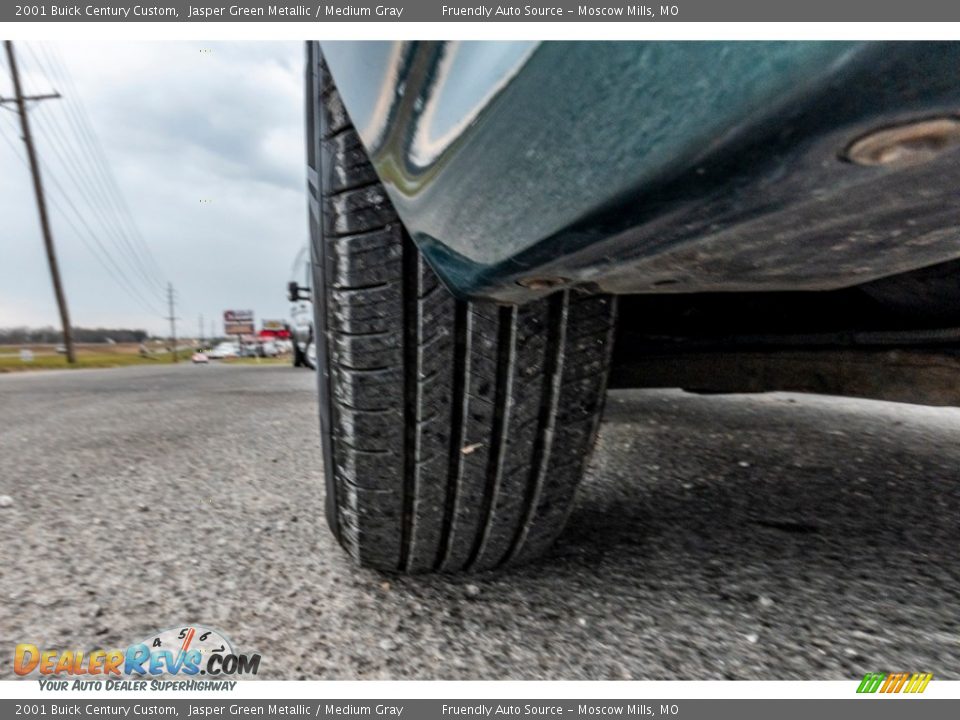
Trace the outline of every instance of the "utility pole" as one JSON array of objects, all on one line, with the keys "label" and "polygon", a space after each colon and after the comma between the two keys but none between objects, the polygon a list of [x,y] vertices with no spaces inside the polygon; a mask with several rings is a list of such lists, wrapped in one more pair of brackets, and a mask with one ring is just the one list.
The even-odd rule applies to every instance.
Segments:
[{"label": "utility pole", "polygon": [[204,323],[203,316],[204,315],[200,314],[198,320],[199,331],[200,337],[199,336],[200,344],[201,348],[205,346],[204,331]]},{"label": "utility pole", "polygon": [[15,95],[13,99],[0,98],[0,105],[14,103],[19,116],[31,172],[44,243],[61,322],[67,362],[73,364],[76,360],[70,319],[62,284],[46,206],[39,164],[31,133],[27,111],[26,102],[60,98],[59,92],[42,95],[24,96],[23,93],[12,41],[6,40],[4,44],[9,64]]},{"label": "utility pole", "polygon": [[167,318],[170,324],[172,344],[173,362],[178,362],[176,328],[176,320],[178,319],[175,315],[175,297],[172,283],[168,283],[167,293],[168,299],[168,310],[169,314]]}]

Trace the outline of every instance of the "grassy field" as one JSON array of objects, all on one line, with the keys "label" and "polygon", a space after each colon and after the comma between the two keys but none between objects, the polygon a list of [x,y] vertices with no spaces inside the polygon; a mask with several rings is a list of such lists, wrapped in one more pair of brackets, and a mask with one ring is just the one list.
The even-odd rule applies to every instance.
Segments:
[{"label": "grassy field", "polygon": [[[138,344],[81,344],[76,346],[77,362],[72,365],[68,364],[65,355],[56,353],[55,346],[49,345],[15,346],[0,346],[0,373],[36,370],[89,368],[106,368],[123,366],[168,363],[172,362],[172,353],[159,350],[151,353],[146,357],[140,357]],[[35,354],[32,362],[24,362],[20,357],[20,349],[29,349]],[[189,349],[182,349],[178,351],[178,358],[189,361],[193,351]]]}]

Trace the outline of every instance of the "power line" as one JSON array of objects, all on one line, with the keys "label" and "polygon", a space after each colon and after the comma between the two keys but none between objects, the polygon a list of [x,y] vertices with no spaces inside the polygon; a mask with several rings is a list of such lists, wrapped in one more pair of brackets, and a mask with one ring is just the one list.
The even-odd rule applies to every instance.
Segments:
[{"label": "power line", "polygon": [[[79,238],[112,278],[115,283],[150,313],[159,316],[163,316],[139,290],[133,276],[123,270],[118,262],[100,240],[100,234],[94,231],[84,214],[78,208],[47,162],[41,158],[40,164],[55,190],[59,191],[68,208],[58,201],[55,193],[51,198],[52,204],[58,209]],[[149,283],[144,289],[148,294],[151,281],[156,288],[160,281],[147,275],[145,267],[137,256],[136,250],[123,235],[123,228],[110,222],[109,212],[111,208],[89,192],[80,176],[87,176],[83,171],[84,161],[67,150],[72,144],[60,131],[52,118],[49,122],[55,130],[50,130],[46,122],[39,123],[46,131],[47,137],[56,144],[60,152],[61,166],[78,191],[104,227],[113,231],[113,237],[119,237],[123,245],[118,247],[128,249],[127,259],[135,273]],[[94,243],[89,242],[68,212],[69,208],[78,221]],[[35,54],[28,48],[38,67],[41,65]],[[104,187],[98,175],[93,175],[100,185],[91,187]],[[81,134],[74,128],[74,135],[81,139]],[[43,71],[44,76],[49,80],[50,73]],[[17,157],[23,160],[11,144]]]},{"label": "power line", "polygon": [[45,136],[55,147],[56,157],[61,158],[60,167],[76,189],[76,194],[84,200],[105,231],[103,235],[112,237],[116,246],[122,253],[126,249],[126,258],[134,276],[138,276],[148,286],[144,289],[150,291],[151,284],[157,282],[150,278],[138,263],[129,244],[115,224],[111,222],[102,203],[95,198],[82,179],[83,170],[71,153],[66,150],[65,143],[58,130],[54,131],[44,122],[37,122],[38,127],[45,131]]},{"label": "power line", "polygon": [[[116,199],[111,192],[108,179],[104,179],[110,168],[91,145],[92,130],[82,125],[74,106],[73,98],[67,97],[64,107],[69,113],[63,111],[62,116],[76,141],[71,143],[67,131],[61,131],[56,114],[38,119],[41,126],[50,140],[55,144],[64,170],[106,230],[110,232],[122,254],[130,265],[134,275],[138,275],[148,286],[147,291],[162,296],[163,284],[155,269],[149,268],[146,256],[150,248],[142,239],[138,248],[136,242],[136,228],[127,210],[126,218],[116,205]],[[40,72],[52,83],[55,76],[28,46],[28,51]],[[65,73],[57,72],[58,83],[63,87]]]},{"label": "power line", "polygon": [[[22,90],[12,41],[5,40],[5,48],[15,95],[14,99],[19,117],[33,181],[34,190],[44,244],[61,321],[67,362],[73,365],[76,361],[69,314],[63,289],[45,201],[40,168],[32,139],[26,105],[26,99]],[[8,100],[0,99],[0,103],[8,103]]]},{"label": "power line", "polygon": [[[152,272],[157,278],[162,278],[164,274],[151,249],[140,231],[123,195],[118,186],[98,137],[94,131],[80,94],[77,90],[72,78],[55,49],[51,47],[48,52],[47,47],[40,45],[40,51],[48,61],[52,76],[67,88],[65,107],[70,113],[81,140],[81,146],[92,160],[99,181],[105,189],[105,193],[126,225],[130,234],[138,245],[146,263],[151,266]],[[162,288],[163,283],[158,281],[158,285]]]},{"label": "power line", "polygon": [[[64,188],[45,162],[41,160],[41,166],[46,173],[54,189],[59,191],[67,207],[58,202],[58,194],[51,194],[50,198],[53,206],[60,211],[60,215],[74,231],[77,236],[98,261],[117,286],[122,289],[148,312],[153,315],[162,317],[162,313],[150,304],[127,279],[126,275],[109,252],[104,246],[83,215],[77,208]],[[99,250],[99,253],[79,229],[67,209],[71,210]],[[13,149],[18,158],[26,165],[26,161],[17,154],[14,145],[3,134],[4,138]]]},{"label": "power line", "polygon": [[41,51],[50,63],[52,73],[61,83],[65,83],[70,91],[67,96],[65,106],[70,111],[81,145],[91,159],[93,167],[97,170],[97,177],[119,215],[125,222],[131,234],[139,244],[143,254],[152,265],[154,271],[159,278],[163,274],[149,245],[143,237],[117,184],[98,137],[92,128],[89,116],[82,103],[82,98],[64,64],[56,55],[52,47],[49,53],[42,45]]}]

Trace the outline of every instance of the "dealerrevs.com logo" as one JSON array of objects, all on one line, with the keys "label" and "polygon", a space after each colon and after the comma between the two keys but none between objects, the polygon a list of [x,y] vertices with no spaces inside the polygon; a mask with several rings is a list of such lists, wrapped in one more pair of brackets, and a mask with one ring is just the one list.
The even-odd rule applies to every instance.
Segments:
[{"label": "dealerrevs.com logo", "polygon": [[43,689],[66,689],[71,678],[75,689],[146,689],[146,679],[151,679],[151,689],[217,689],[212,682],[182,682],[159,681],[160,678],[205,676],[211,680],[220,680],[258,673],[261,659],[260,653],[238,653],[224,634],[217,630],[196,625],[172,628],[156,633],[123,649],[96,650],[46,649],[30,643],[21,643],[16,646],[13,660],[15,673],[20,676],[37,675]]}]

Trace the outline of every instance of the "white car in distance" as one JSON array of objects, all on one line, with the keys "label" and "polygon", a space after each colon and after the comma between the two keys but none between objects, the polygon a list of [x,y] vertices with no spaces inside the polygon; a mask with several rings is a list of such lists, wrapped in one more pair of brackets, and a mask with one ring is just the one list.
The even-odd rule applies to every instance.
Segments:
[{"label": "white car in distance", "polygon": [[206,356],[210,359],[223,359],[239,357],[240,351],[238,344],[228,341],[226,342],[221,342],[210,351]]}]

